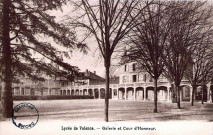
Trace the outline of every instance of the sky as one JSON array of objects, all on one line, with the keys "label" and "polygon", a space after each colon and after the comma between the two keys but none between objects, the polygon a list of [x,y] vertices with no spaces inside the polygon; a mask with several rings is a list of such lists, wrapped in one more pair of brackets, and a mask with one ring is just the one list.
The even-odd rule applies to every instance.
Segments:
[{"label": "sky", "polygon": [[[82,72],[87,70],[87,69],[92,72],[96,71],[96,74],[102,77],[105,77],[105,69],[103,59],[99,50],[99,48],[95,38],[89,38],[83,43],[86,43],[88,46],[89,47],[88,54],[84,54],[78,51],[73,51],[71,55],[71,59],[64,58],[64,61],[74,66],[77,66]],[[66,15],[70,15],[74,16],[77,15],[73,12],[72,11],[73,8],[68,4],[62,7],[62,10],[55,10],[50,12],[49,14],[57,17],[54,19],[58,22],[60,22],[64,19]],[[114,59],[113,55],[112,57],[111,62],[111,67],[115,65],[118,65],[119,59]],[[84,33],[81,31],[79,30],[76,33],[78,38],[80,42],[82,38]],[[115,75],[119,75],[119,70],[118,66],[115,67],[118,67],[114,69],[116,69],[115,72],[112,73]],[[115,53],[113,54],[117,56],[117,54]],[[62,49],[63,50],[62,48],[58,48],[58,49]]]},{"label": "sky", "polygon": [[[78,51],[73,51],[73,53],[71,55],[71,59],[68,59],[64,58],[64,61],[74,66],[76,66],[82,71],[86,71],[86,69],[87,69],[92,72],[96,71],[97,74],[103,77],[105,76],[105,69],[102,56],[100,54],[96,40],[93,38],[87,39],[85,43],[88,45],[89,49],[88,54],[84,54]],[[55,10],[50,12],[50,15],[56,16],[56,21],[60,22],[63,18],[65,15],[70,15],[75,16],[75,14],[76,13],[72,12],[72,7],[69,5],[64,5],[62,8],[62,10]],[[83,33],[78,31],[77,34],[78,39],[80,40],[82,35],[85,33]],[[211,1],[207,1],[211,4],[213,2]],[[60,49],[62,48],[57,48]],[[116,61],[115,63],[117,64]],[[120,69],[116,69],[118,70]],[[116,71],[118,72],[120,71]]]},{"label": "sky", "polygon": [[[82,52],[76,51],[76,50],[72,52],[71,57],[71,59],[64,58],[64,61],[74,66],[76,66],[82,71],[86,71],[86,69],[87,69],[92,72],[96,71],[96,75],[97,74],[103,77],[105,76],[105,70],[103,60],[98,49],[98,46],[95,40],[91,38],[91,39],[86,40],[85,42],[88,46],[89,47],[88,54],[83,54]],[[60,11],[62,10],[52,11],[51,10],[50,15],[52,15],[56,16],[56,21],[60,22],[63,18],[65,15],[69,15],[71,11],[71,7],[67,5],[64,5],[62,9],[63,12]],[[79,40],[79,42],[83,33],[79,32],[77,32],[77,37]],[[59,47],[58,49],[60,49]]]}]

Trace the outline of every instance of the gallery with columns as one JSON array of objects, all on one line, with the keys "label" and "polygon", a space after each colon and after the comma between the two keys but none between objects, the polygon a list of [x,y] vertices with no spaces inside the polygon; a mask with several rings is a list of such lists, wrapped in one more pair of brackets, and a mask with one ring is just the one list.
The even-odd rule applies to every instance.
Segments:
[{"label": "gallery with columns", "polygon": [[[132,84],[110,84],[109,97],[110,99],[117,100],[145,100],[143,101],[150,100],[154,100],[154,88],[152,84],[150,83],[136,83]],[[94,96],[94,99],[104,99],[105,97],[105,85],[91,85],[89,86],[76,86],[78,87],[73,86],[64,88],[60,90],[60,95],[89,95]],[[161,101],[171,101],[171,95],[172,89],[171,84],[164,82],[159,82],[158,89],[158,100]],[[192,87],[189,87],[191,86],[185,84],[181,84],[180,89],[180,95],[181,101],[190,101],[192,97],[190,96],[192,92]],[[204,92],[203,98],[205,102],[212,102],[212,97],[213,85],[207,85],[205,88],[203,94]],[[202,96],[202,86],[198,86],[194,96],[194,100],[196,101],[200,101]]]},{"label": "gallery with columns", "polygon": [[[95,99],[105,99],[105,79],[97,75],[95,71],[93,73],[87,70],[84,72],[82,72],[82,77],[77,79],[73,81],[70,81],[65,78],[58,79],[53,77],[46,77],[44,82],[36,82],[29,79],[25,77],[21,79],[25,82],[17,84],[13,84],[13,95],[24,96],[36,96],[36,95],[40,96],[45,95],[43,96],[50,95],[48,96],[55,95],[74,95],[72,96],[79,95],[83,95],[81,96],[87,95],[91,96]],[[129,100],[136,101],[140,100],[143,101],[154,100],[154,86],[152,77],[145,71],[138,71],[136,67],[137,63],[131,62],[122,65],[118,70],[119,71],[118,75],[110,79],[110,83],[109,98],[113,100]],[[172,95],[173,83],[166,78],[165,76],[161,75],[158,80],[157,84],[158,88],[157,90],[158,96],[158,101],[166,101],[170,102],[172,100],[171,95]],[[194,97],[194,101],[201,101],[203,97],[204,102],[212,102],[213,86],[211,82],[204,86],[198,86],[195,92]],[[191,96],[192,92],[192,88],[189,82],[186,78],[183,78],[180,85],[180,95],[181,101],[189,102],[192,98]]]},{"label": "gallery with columns", "polygon": [[[154,88],[153,79],[145,70],[141,71],[142,70],[138,71],[136,62],[130,62],[123,64],[119,67],[118,72],[119,70],[117,81],[111,81],[109,93],[109,98],[115,100],[154,100]],[[72,86],[68,86],[61,89],[60,90],[60,94],[63,95],[70,95],[68,94],[75,95],[89,95],[94,96],[95,99],[103,99],[105,96],[105,88],[104,81],[98,84],[94,85],[90,85],[91,79],[94,80],[94,78],[86,78],[89,80],[83,80],[89,83],[85,84],[87,85]],[[165,76],[161,75],[159,78],[157,83],[158,87],[157,91],[158,95],[158,101],[166,101],[170,102],[172,100],[171,95],[172,95],[173,83],[166,78]],[[203,96],[204,103],[205,102],[212,102],[213,87],[212,82],[210,82],[204,87],[198,86],[195,92],[194,96],[194,100],[197,101],[201,101]],[[192,88],[188,80],[184,77],[183,78],[180,85],[180,97],[181,101],[191,101],[192,99],[191,95],[192,93]]]}]

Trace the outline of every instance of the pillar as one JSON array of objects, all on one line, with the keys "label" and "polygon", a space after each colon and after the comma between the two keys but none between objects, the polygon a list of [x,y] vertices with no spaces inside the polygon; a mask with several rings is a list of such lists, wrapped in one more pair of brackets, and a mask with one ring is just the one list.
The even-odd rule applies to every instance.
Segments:
[{"label": "pillar", "polygon": [[117,97],[119,101],[119,89],[117,89]]},{"label": "pillar", "polygon": [[170,102],[170,87],[166,87],[167,89],[167,101]]},{"label": "pillar", "polygon": [[92,97],[93,95],[95,100],[95,89],[92,89]]},{"label": "pillar", "polygon": [[112,90],[111,96],[112,94],[112,99],[114,99],[114,89],[110,89]]},{"label": "pillar", "polygon": [[89,94],[88,90],[89,91],[87,88],[86,92],[87,90],[87,94],[85,95],[89,95]]},{"label": "pillar", "polygon": [[19,90],[19,94],[17,95],[21,95],[21,89],[22,89],[20,85]]},{"label": "pillar", "polygon": [[[51,95],[51,89],[49,89],[48,94],[49,95]],[[31,90],[31,89],[30,88],[30,90]]]},{"label": "pillar", "polygon": [[146,87],[144,87],[144,99],[143,100],[145,101],[147,96],[146,89]]},{"label": "pillar", "polygon": [[99,95],[98,99],[101,99],[101,89],[98,89],[99,93]]},{"label": "pillar", "polygon": [[124,92],[125,96],[125,100],[127,100],[127,89],[125,87],[125,94]]},{"label": "pillar", "polygon": [[134,86],[134,102],[136,99],[136,88]]}]

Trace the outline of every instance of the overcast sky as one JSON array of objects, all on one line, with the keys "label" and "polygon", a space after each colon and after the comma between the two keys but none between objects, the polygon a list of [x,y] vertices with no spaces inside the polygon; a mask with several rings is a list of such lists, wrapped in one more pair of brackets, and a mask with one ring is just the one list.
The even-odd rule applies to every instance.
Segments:
[{"label": "overcast sky", "polygon": [[[65,62],[67,62],[72,65],[75,66],[79,67],[81,71],[85,71],[87,69],[92,72],[96,71],[97,74],[101,76],[104,76],[105,74],[104,72],[105,70],[102,57],[100,55],[98,48],[97,48],[98,46],[95,40],[93,39],[88,39],[86,42],[90,50],[89,50],[88,54],[84,54],[78,51],[74,51],[72,54],[72,55],[71,59],[68,59],[64,58]],[[71,7],[67,5],[64,6],[63,7],[63,12],[60,11],[62,10],[52,11],[51,11],[50,15],[56,15],[56,20],[59,21],[66,15],[71,13]],[[79,33],[78,31],[77,36],[80,40],[80,36],[84,33]],[[60,47],[59,49],[61,49]]]}]

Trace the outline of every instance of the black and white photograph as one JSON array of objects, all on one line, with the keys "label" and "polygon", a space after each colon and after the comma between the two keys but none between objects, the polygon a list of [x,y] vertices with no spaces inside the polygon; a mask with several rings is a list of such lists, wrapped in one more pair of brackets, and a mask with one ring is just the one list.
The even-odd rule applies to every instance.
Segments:
[{"label": "black and white photograph", "polygon": [[213,1],[209,0],[82,0],[0,0],[0,135],[109,135],[113,134],[120,135],[182,135],[186,134],[201,135],[213,135]]}]

